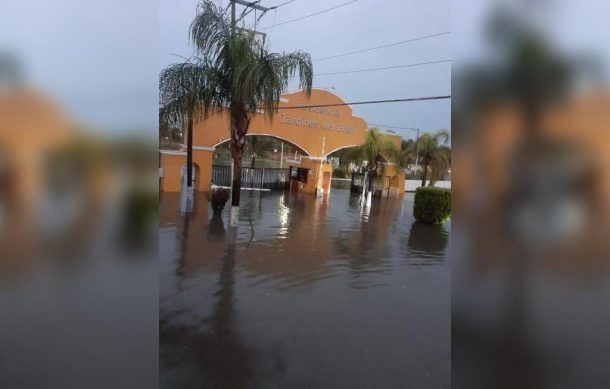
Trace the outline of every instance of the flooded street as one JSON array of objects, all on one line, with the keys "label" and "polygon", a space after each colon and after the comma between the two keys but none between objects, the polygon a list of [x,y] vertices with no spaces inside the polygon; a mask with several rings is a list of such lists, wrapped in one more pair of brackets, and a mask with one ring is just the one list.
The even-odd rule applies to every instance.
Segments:
[{"label": "flooded street", "polygon": [[162,193],[160,208],[160,301],[160,388],[405,388],[445,388],[450,384],[450,265],[448,261],[450,222],[436,228],[415,223],[412,214],[413,194],[406,194],[402,199],[374,200],[370,212],[365,212],[348,190],[333,189],[328,199],[320,199],[308,194],[291,192],[242,192],[239,230],[234,237],[228,228],[228,206],[219,218],[214,218],[204,195],[196,195],[192,213],[183,213],[184,206],[179,194]]}]

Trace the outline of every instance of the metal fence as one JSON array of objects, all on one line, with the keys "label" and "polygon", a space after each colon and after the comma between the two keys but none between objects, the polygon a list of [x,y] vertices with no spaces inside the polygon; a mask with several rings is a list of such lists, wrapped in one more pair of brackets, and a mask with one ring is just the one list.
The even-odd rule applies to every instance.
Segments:
[{"label": "metal fence", "polygon": [[364,185],[364,179],[365,175],[360,173],[352,173],[351,180],[350,188],[350,192],[360,194],[362,193]]},{"label": "metal fence", "polygon": [[[382,197],[384,194],[384,189],[389,188],[390,184],[390,176],[379,176],[374,179],[372,185],[371,191],[372,191],[374,197]],[[365,174],[361,173],[352,173],[350,188],[350,191],[353,193],[361,194],[365,185]]]},{"label": "metal fence", "polygon": [[[289,170],[282,168],[258,168],[242,167],[242,180],[241,185],[243,189],[286,189],[289,183]],[[219,186],[231,186],[231,166],[221,165],[213,165],[212,170],[212,184]]]}]

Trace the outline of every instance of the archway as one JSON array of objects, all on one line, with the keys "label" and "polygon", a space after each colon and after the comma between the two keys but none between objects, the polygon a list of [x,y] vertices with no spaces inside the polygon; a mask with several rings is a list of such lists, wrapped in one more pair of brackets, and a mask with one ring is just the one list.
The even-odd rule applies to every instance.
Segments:
[{"label": "archway", "polygon": [[[368,125],[363,118],[353,114],[352,108],[334,92],[322,89],[313,89],[309,96],[303,91],[290,92],[282,95],[277,112],[270,118],[262,113],[253,116],[250,122],[247,136],[264,136],[279,140],[301,151],[302,158],[290,161],[285,167],[300,170],[302,179],[298,186],[300,190],[315,193],[320,189],[329,188],[328,182],[332,176],[332,166],[325,161],[326,157],[336,151],[363,144]],[[215,150],[230,140],[230,121],[227,112],[222,111],[196,123],[193,130],[193,159],[201,168],[196,187],[197,191],[209,191],[211,187]],[[180,179],[176,180],[175,175],[180,173],[180,168],[176,169],[177,159],[185,159],[186,153],[184,149],[179,151],[161,151],[161,191],[180,191]],[[396,136],[399,145],[400,137]],[[307,172],[307,180],[303,172]]]},{"label": "archway", "polygon": [[[192,172],[192,184],[194,188],[196,188],[201,177],[201,170],[198,164],[194,162],[192,164],[193,167]],[[187,165],[185,162],[181,167],[181,185],[183,193],[187,187],[187,180],[188,176],[187,169]]]},{"label": "archway", "polygon": [[[311,155],[301,146],[283,138],[270,134],[256,134],[247,134],[245,151],[243,157],[243,166],[248,167],[254,167],[253,162],[257,159],[260,165],[256,165],[256,167],[285,167],[285,162],[289,160],[299,160],[304,157]],[[227,139],[214,145],[214,149],[213,164],[231,164],[231,159],[229,147],[229,140]],[[259,143],[255,146],[251,140],[260,139]],[[255,153],[254,159],[251,155]],[[258,149],[253,150],[254,146]],[[267,163],[260,164],[262,161]],[[269,142],[270,140],[275,142]]]},{"label": "archway", "polygon": [[[271,119],[265,115],[256,115],[251,119],[248,131],[249,135],[263,135],[275,137],[289,143],[296,145],[308,155],[314,157],[322,157],[328,155],[330,151],[349,146],[363,144],[368,123],[361,117],[353,114],[352,108],[348,105],[334,92],[322,89],[313,89],[309,97],[304,91],[297,91],[283,94],[279,105],[279,109]],[[214,147],[230,139],[229,128],[229,118],[227,112],[221,112],[197,123],[194,128],[193,143],[198,146]]]}]

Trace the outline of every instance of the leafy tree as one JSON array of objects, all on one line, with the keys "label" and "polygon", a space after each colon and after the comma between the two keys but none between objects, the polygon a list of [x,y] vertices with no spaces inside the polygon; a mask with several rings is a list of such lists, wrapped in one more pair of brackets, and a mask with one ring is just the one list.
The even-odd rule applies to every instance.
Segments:
[{"label": "leafy tree", "polygon": [[405,140],[406,139],[402,139],[401,142],[401,150],[410,150],[413,146],[415,141],[413,139],[409,139]]}]

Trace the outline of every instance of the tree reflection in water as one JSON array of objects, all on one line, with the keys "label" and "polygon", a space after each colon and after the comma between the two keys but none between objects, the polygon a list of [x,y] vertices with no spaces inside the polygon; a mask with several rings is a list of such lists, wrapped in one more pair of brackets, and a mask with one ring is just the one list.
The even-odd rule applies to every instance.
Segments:
[{"label": "tree reflection in water", "polygon": [[[189,325],[172,323],[179,316],[184,313],[183,309],[171,315],[162,315],[160,322],[161,378],[161,387],[226,388],[258,388],[252,361],[252,353],[244,344],[235,327],[234,291],[235,255],[236,248],[234,240],[229,242],[225,254],[220,260],[220,269],[216,289],[213,295],[216,301],[213,305],[212,314],[205,318],[200,325]],[[207,234],[222,236],[226,234],[222,217],[211,217]],[[182,239],[184,246],[188,240],[190,218],[188,212],[184,217]],[[184,253],[188,252],[183,245],[182,255],[177,262],[177,270],[186,268],[180,265],[186,259]]]}]

